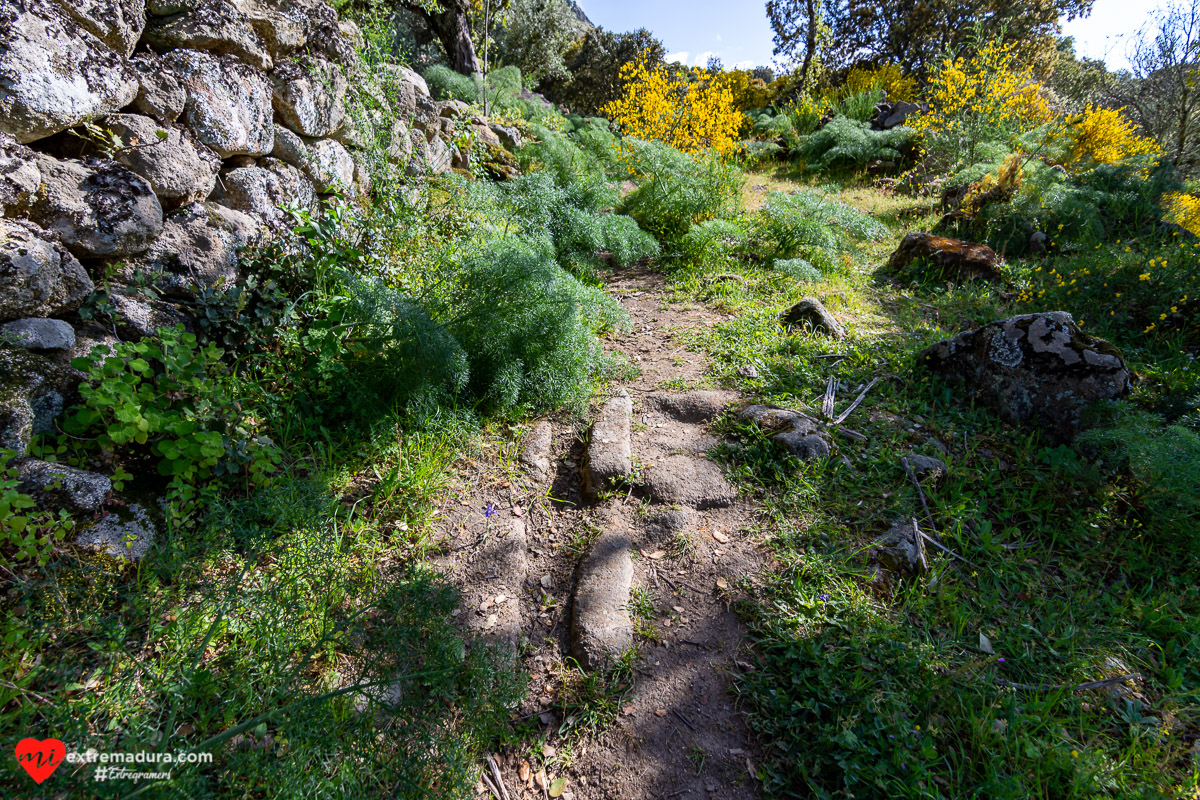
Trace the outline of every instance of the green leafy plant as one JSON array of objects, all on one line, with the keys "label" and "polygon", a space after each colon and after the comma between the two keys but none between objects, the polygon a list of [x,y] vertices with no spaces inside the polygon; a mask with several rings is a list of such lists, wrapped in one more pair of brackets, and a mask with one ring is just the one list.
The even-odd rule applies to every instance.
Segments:
[{"label": "green leafy plant", "polygon": [[[61,510],[57,513],[37,511],[34,499],[21,492],[18,471],[14,468],[3,468],[0,472],[0,563],[11,564],[15,561],[32,561],[42,566],[47,563],[54,545],[65,537],[75,524],[66,510]],[[0,450],[0,464],[8,464],[16,454],[11,450]]]},{"label": "green leafy plant", "polygon": [[201,347],[196,337],[179,327],[159,329],[156,339],[93,348],[92,353],[71,362],[88,377],[79,390],[84,403],[63,421],[64,432],[73,437],[88,437],[82,447],[97,450],[113,458],[152,459],[159,474],[169,478],[168,491],[179,507],[197,499],[198,487],[207,481],[243,478],[248,485],[263,484],[282,458],[279,449],[257,430],[257,419],[237,403],[234,381],[221,361],[222,351],[213,344]]}]

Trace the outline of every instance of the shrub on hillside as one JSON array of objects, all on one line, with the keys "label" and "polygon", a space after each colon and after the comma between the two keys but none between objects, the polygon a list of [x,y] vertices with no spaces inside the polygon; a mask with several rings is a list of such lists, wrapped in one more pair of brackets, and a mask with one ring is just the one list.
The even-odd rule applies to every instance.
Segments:
[{"label": "shrub on hillside", "polygon": [[665,242],[677,242],[694,224],[735,214],[739,206],[742,175],[738,169],[715,157],[695,158],[664,144],[633,139],[625,139],[623,156],[639,187],[624,198],[621,207],[624,212],[635,219],[643,229]]},{"label": "shrub on hillside", "polygon": [[621,95],[600,109],[625,136],[663,142],[692,155],[711,150],[722,157],[731,154],[736,146],[738,132],[746,118],[736,107],[728,81],[723,73],[712,74],[703,69],[673,70],[651,61],[648,51],[638,59],[622,66],[620,76],[623,87]]},{"label": "shrub on hillside", "polygon": [[889,161],[897,164],[903,160],[903,150],[913,137],[909,129],[902,127],[886,131],[873,131],[869,124],[839,116],[808,137],[794,152],[806,162],[808,171],[831,171],[861,168],[874,161]]},{"label": "shrub on hillside", "polygon": [[619,97],[622,90],[620,75],[624,65],[646,56],[651,64],[662,63],[666,53],[665,47],[646,28],[628,33],[615,33],[597,28],[589,31],[569,48],[564,58],[569,77],[561,77],[543,81],[538,88],[554,103],[566,106],[576,113],[591,116],[599,114],[601,108]]}]

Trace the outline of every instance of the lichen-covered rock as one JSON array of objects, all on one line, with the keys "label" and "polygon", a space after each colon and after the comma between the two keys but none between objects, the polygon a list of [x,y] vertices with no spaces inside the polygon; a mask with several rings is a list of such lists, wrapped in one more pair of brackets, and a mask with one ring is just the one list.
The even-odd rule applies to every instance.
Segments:
[{"label": "lichen-covered rock", "polygon": [[442,139],[434,137],[428,144],[427,153],[428,161],[427,165],[428,173],[436,175],[441,174],[451,169],[452,165],[452,150]]},{"label": "lichen-covered rock", "polygon": [[134,255],[145,251],[162,230],[163,214],[161,206],[150,185],[142,178],[126,167],[108,160],[95,159],[61,161],[40,154],[36,160],[42,183],[38,196],[29,213],[30,218],[43,228],[56,234],[67,248],[78,257],[102,257]]},{"label": "lichen-covered rock", "polygon": [[575,591],[571,632],[572,652],[585,670],[595,670],[610,664],[634,643],[634,634],[629,605],[634,570],[629,552],[632,542],[624,530],[608,530],[599,536],[580,566]]},{"label": "lichen-covered rock", "polygon": [[926,573],[930,570],[923,540],[918,529],[910,522],[898,522],[877,542],[872,555],[888,572],[907,578],[914,578]]},{"label": "lichen-covered rock", "polygon": [[18,478],[21,482],[19,489],[34,498],[42,508],[63,509],[78,513],[93,513],[99,511],[112,488],[110,479],[102,475],[60,464],[33,459],[26,459],[17,464]]},{"label": "lichen-covered rock", "polygon": [[324,139],[311,143],[308,148],[310,158],[304,171],[313,182],[319,194],[337,191],[350,191],[354,185],[355,162],[349,152],[336,140]]},{"label": "lichen-covered rock", "polygon": [[278,124],[274,124],[274,144],[271,156],[285,163],[307,172],[312,157],[304,140],[297,134]]},{"label": "lichen-covered rock", "polygon": [[205,287],[227,287],[239,277],[238,257],[241,250],[257,243],[261,236],[261,227],[253,218],[243,213],[212,202],[201,202],[184,206],[167,217],[161,235],[137,265],[145,270],[159,273],[164,292],[177,296],[188,296]]},{"label": "lichen-covered rock", "polygon": [[1050,312],[1015,317],[987,324],[932,346],[920,355],[919,361],[941,375],[961,381],[977,400],[995,410],[1002,418],[1013,424],[1037,424],[1058,440],[1069,440],[1080,429],[1082,410],[1095,401],[1122,397],[1129,390],[1132,377],[1117,347],[1082,332],[1067,312]]},{"label": "lichen-covered rock", "polygon": [[45,232],[30,224],[0,219],[0,321],[29,317],[46,317],[64,314],[77,310],[94,288],[91,279],[75,257]]},{"label": "lichen-covered rock", "polygon": [[845,329],[827,310],[817,298],[805,298],[795,304],[782,314],[781,319],[788,327],[802,327],[839,339],[844,338],[846,334]]},{"label": "lichen-covered rock", "polygon": [[118,154],[117,160],[145,179],[150,185],[159,199],[172,206],[205,199],[213,190],[221,162],[211,150],[193,141],[186,132],[176,127],[160,124],[147,116],[121,114],[106,118],[105,125],[133,148]]},{"label": "lichen-covered rock", "polygon": [[145,0],[55,0],[60,9],[87,31],[118,53],[126,57],[132,55],[146,25],[146,13]]},{"label": "lichen-covered rock", "polygon": [[510,151],[514,151],[520,148],[523,144],[523,140],[521,134],[515,127],[505,126],[499,123],[492,122],[487,125],[490,130],[499,140],[504,147]]},{"label": "lichen-covered rock", "polygon": [[305,59],[301,61],[289,61],[280,65],[271,76],[274,87],[274,108],[282,122],[293,131],[305,137],[320,138],[331,136],[342,126],[346,114],[345,99],[348,84],[340,66],[320,59]]},{"label": "lichen-covered rock", "polygon": [[225,0],[198,0],[186,11],[152,19],[145,30],[144,38],[150,46],[161,52],[178,49],[202,50],[218,55],[232,56],[257,69],[269,71],[273,68],[273,60],[249,21],[234,4]]},{"label": "lichen-covered rock", "polygon": [[74,330],[70,324],[61,320],[38,318],[24,318],[0,324],[0,341],[22,348],[39,351],[66,351],[74,347],[76,339]]},{"label": "lichen-covered rock", "polygon": [[36,198],[41,182],[41,177],[36,164],[36,155],[28,148],[19,144],[9,134],[0,134],[0,216],[15,216],[25,213]]},{"label": "lichen-covered rock", "polygon": [[288,7],[275,8],[271,5],[285,6],[289,4],[275,4],[249,1],[241,3],[241,8],[249,23],[272,57],[277,62],[304,47],[308,39],[308,25],[302,9],[296,3]]},{"label": "lichen-covered rock", "polygon": [[265,159],[263,166],[234,169],[224,174],[221,179],[221,184],[213,194],[212,199],[216,202],[256,218],[271,228],[282,230],[290,227],[290,218],[282,207],[289,204],[311,209],[315,206],[316,199],[313,185],[299,170],[277,159]]},{"label": "lichen-covered rock", "polygon": [[241,154],[256,156],[270,154],[274,145],[272,91],[270,82],[263,73],[229,56],[215,57],[207,53],[187,50],[174,50],[162,58],[175,73],[187,92],[184,116],[188,126],[198,139],[223,158]]},{"label": "lichen-covered rock", "polygon": [[148,513],[140,505],[132,504],[126,509],[116,510],[91,526],[83,529],[74,541],[77,545],[118,559],[136,562],[145,556],[156,538],[156,528]]},{"label": "lichen-covered rock", "polygon": [[17,457],[24,457],[34,434],[52,433],[55,429],[55,421],[76,397],[76,390],[82,375],[75,370],[43,355],[26,350],[0,346],[0,448],[14,451]]},{"label": "lichen-covered rock", "polygon": [[100,116],[117,111],[132,101],[137,93],[138,83],[132,67],[97,38],[63,15],[46,0],[10,0],[0,5],[0,132],[9,133],[20,143],[36,141]]},{"label": "lichen-covered rock", "polygon": [[923,482],[927,480],[936,483],[941,482],[948,474],[947,465],[942,460],[928,456],[917,454],[906,457],[907,468],[918,481]]},{"label": "lichen-covered rock", "polygon": [[984,245],[923,233],[914,232],[907,235],[888,261],[888,269],[893,272],[901,270],[916,261],[922,261],[937,269],[941,277],[946,280],[980,279],[993,280],[1000,277],[999,267],[1000,259],[992,249]]},{"label": "lichen-covered rock", "polygon": [[172,328],[182,324],[185,328],[191,329],[192,319],[170,303],[140,294],[129,293],[122,291],[112,291],[108,297],[114,309],[113,314],[117,330],[122,338],[128,340],[137,340],[153,336],[162,328]]},{"label": "lichen-covered rock", "polygon": [[162,59],[152,53],[143,53],[130,60],[139,80],[139,91],[133,103],[134,109],[144,115],[166,122],[173,122],[181,116],[185,107],[187,96],[186,91]]},{"label": "lichen-covered rock", "polygon": [[793,410],[756,404],[748,407],[739,415],[742,420],[752,422],[763,431],[772,433],[772,441],[783,447],[793,456],[802,461],[808,461],[829,457],[832,451],[831,438],[819,421],[809,416]]}]

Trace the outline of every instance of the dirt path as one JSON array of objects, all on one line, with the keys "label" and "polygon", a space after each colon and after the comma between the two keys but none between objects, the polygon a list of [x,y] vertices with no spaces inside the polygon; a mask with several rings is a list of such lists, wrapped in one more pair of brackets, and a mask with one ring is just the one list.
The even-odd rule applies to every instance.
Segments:
[{"label": "dirt path", "polygon": [[[447,499],[440,528],[444,544],[438,563],[464,590],[458,617],[463,628],[515,646],[530,679],[527,700],[516,716],[531,728],[524,744],[494,755],[512,800],[547,796],[533,777],[521,780],[523,761],[534,776],[544,766],[549,779],[566,778],[564,798],[748,798],[756,796],[755,749],[729,688],[745,649],[745,629],[731,605],[765,560],[749,533],[755,508],[733,490],[704,454],[718,442],[707,425],[723,408],[741,402],[736,392],[692,390],[707,373],[704,357],[681,346],[674,333],[719,321],[718,315],[696,306],[667,306],[662,278],[652,273],[629,270],[614,274],[608,288],[632,317],[633,332],[610,338],[606,346],[623,353],[642,369],[639,377],[596,399],[593,419],[611,397],[629,396],[615,404],[614,444],[628,430],[630,477],[588,503],[581,468],[597,471],[610,435],[554,420],[524,435],[522,457],[470,466],[458,496]],[[632,642],[637,656],[614,672],[615,652]],[[591,668],[591,679],[566,661],[573,656]]]}]

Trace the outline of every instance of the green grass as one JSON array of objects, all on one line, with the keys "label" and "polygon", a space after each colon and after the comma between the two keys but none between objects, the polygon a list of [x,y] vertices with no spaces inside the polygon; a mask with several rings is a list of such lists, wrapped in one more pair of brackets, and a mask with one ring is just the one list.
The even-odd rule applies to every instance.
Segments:
[{"label": "green grass", "polygon": [[[744,282],[710,280],[728,264],[693,260],[671,272],[678,298],[706,300],[733,317],[693,336],[691,342],[709,352],[716,376],[764,401],[815,409],[831,375],[840,383],[839,410],[874,376],[882,379],[846,424],[870,438],[862,445],[841,438],[835,459],[806,466],[787,459],[758,431],[730,419],[721,424],[730,438],[719,454],[766,509],[777,568],[768,589],[744,609],[757,643],[758,668],[737,684],[751,722],[769,757],[759,772],[769,797],[1058,798],[1193,796],[1199,767],[1191,746],[1200,734],[1200,595],[1196,588],[1196,468],[1189,462],[1194,423],[1174,412],[1175,428],[1161,432],[1153,420],[1135,437],[1127,420],[1097,439],[1110,459],[1097,458],[1096,446],[1053,447],[1032,430],[1012,429],[971,404],[968,396],[913,368],[918,350],[965,327],[1047,306],[999,286],[891,286],[876,273],[906,231],[927,229],[938,216],[923,202],[850,186],[822,188],[888,225],[889,234],[852,245],[821,283],[804,283],[759,266],[743,267]],[[970,565],[932,550],[932,574],[882,589],[872,584],[868,549],[893,521],[925,514],[899,458],[921,452],[950,462],[950,477],[927,493],[933,517],[922,523]],[[1194,410],[1198,370],[1178,338],[1148,339],[1112,314],[1088,329],[1111,338],[1145,379],[1125,406],[1149,410]],[[841,341],[783,330],[777,314],[805,295],[815,295],[848,324],[850,339]],[[1077,692],[1073,686],[1132,673],[1143,677],[1124,686]],[[1096,298],[1066,295],[1059,306],[1091,319]],[[1153,467],[1172,452],[1175,486]],[[787,189],[786,174],[756,180],[774,190]],[[1109,263],[1114,248],[1101,248],[1088,264]],[[760,377],[743,379],[737,369],[754,364]],[[1017,275],[1029,276],[1036,265],[1017,264]],[[982,633],[995,652],[981,650]]]}]

